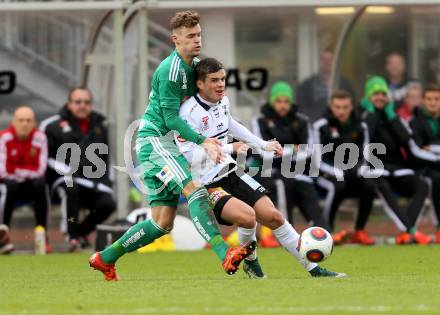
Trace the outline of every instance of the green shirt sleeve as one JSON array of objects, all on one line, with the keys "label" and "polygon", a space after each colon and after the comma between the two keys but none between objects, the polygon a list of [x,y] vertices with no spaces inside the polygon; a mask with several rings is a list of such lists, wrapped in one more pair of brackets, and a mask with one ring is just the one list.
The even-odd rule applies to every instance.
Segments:
[{"label": "green shirt sleeve", "polygon": [[178,131],[181,137],[191,142],[193,142],[199,145],[207,138],[202,135],[195,132],[184,120],[179,117],[178,113],[179,113],[178,109],[174,109],[165,107],[163,109],[164,118],[166,126],[171,130]]},{"label": "green shirt sleeve", "polygon": [[206,138],[206,137],[197,133],[183,120],[179,117],[180,101],[181,103],[180,94],[180,83],[172,81],[166,79],[161,81],[159,85],[159,91],[160,99],[159,97],[160,106],[162,109],[164,119],[166,127],[170,129],[178,132],[181,137],[189,141],[197,144],[201,144]]}]

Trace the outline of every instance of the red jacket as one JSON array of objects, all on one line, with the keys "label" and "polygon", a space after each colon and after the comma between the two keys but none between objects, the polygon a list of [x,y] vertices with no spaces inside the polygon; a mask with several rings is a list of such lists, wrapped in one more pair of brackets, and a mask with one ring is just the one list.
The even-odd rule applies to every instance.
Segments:
[{"label": "red jacket", "polygon": [[16,136],[15,130],[11,125],[10,127],[0,132],[0,179],[8,179],[22,182],[29,179],[44,177],[47,165],[47,139],[45,134],[34,127],[28,139],[24,140],[19,140]]}]

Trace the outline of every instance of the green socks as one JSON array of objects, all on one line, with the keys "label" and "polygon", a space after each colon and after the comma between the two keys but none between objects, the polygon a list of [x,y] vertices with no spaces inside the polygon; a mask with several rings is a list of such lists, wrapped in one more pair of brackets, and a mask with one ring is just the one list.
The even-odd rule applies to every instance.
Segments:
[{"label": "green socks", "polygon": [[[189,213],[196,228],[201,235],[211,246],[218,257],[223,261],[229,248],[223,239],[213,213],[208,204],[207,196],[208,196],[206,189],[202,186],[189,196],[188,201]],[[127,253],[137,250],[139,248],[151,243],[151,242],[169,232],[157,225],[153,218],[139,223],[133,226],[119,239],[100,253],[103,261],[108,264],[113,264],[122,256]]]},{"label": "green socks", "polygon": [[116,241],[110,246],[104,250],[100,252],[102,260],[108,264],[112,264],[116,262],[119,258],[125,254],[136,250],[142,247],[151,243],[156,239],[170,232],[162,228],[152,219],[140,222],[130,228],[121,238]]},{"label": "green socks", "polygon": [[214,251],[221,261],[223,261],[229,248],[222,238],[219,228],[213,213],[209,206],[207,197],[208,197],[207,191],[204,187],[200,187],[188,197],[188,201],[189,213],[195,226],[199,233],[211,246]]}]

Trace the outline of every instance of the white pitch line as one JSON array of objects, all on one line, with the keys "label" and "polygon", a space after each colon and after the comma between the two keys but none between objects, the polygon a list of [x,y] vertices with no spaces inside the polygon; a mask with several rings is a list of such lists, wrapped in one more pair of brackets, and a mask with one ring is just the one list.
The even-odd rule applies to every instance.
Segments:
[{"label": "white pitch line", "polygon": [[[123,314],[203,314],[219,313],[228,314],[247,313],[251,314],[266,313],[288,313],[293,314],[297,313],[318,312],[322,313],[339,312],[350,312],[354,313],[363,312],[375,313],[394,312],[440,312],[440,305],[425,305],[421,304],[407,307],[400,307],[380,305],[372,306],[333,306],[311,307],[252,307],[240,309],[227,307],[203,307],[199,308],[193,307],[150,307],[119,310],[112,309],[94,310],[89,311],[85,308],[78,310],[72,310],[67,314],[84,314],[103,315],[110,314],[114,315]],[[21,310],[12,314],[23,315],[31,314],[34,315],[43,315],[53,313],[49,310]],[[9,315],[9,313],[0,310],[0,315]]]}]

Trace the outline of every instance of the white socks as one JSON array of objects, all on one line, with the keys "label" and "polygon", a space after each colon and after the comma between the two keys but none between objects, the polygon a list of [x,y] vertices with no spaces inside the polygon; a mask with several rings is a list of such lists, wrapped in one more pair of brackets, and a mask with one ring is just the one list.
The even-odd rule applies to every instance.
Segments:
[{"label": "white socks", "polygon": [[[255,240],[256,240],[256,225],[254,228],[250,229],[240,227],[239,226],[237,230],[238,234],[238,238],[241,245],[247,242],[249,242]],[[245,259],[250,260],[254,260],[257,258],[256,251],[255,249],[255,251]]]},{"label": "white socks", "polygon": [[[314,269],[317,265],[316,263],[312,263],[301,257],[297,249],[298,240],[300,236],[292,226],[292,225],[285,220],[284,224],[272,231],[280,243],[289,253],[293,255],[298,262],[308,271]],[[237,228],[240,245],[245,243],[256,239],[256,227],[252,229],[248,229],[240,227]],[[255,260],[257,256],[255,252],[245,259],[251,260]]]},{"label": "white socks", "polygon": [[301,265],[308,271],[314,269],[317,265],[316,263],[312,263],[301,257],[297,249],[297,244],[300,236],[292,226],[292,225],[285,220],[284,224],[272,231],[280,243],[288,252],[292,254]]}]

